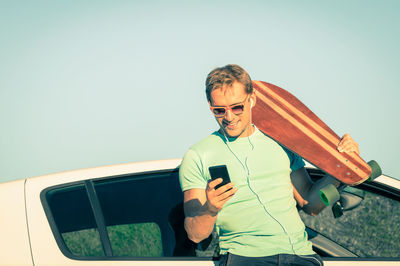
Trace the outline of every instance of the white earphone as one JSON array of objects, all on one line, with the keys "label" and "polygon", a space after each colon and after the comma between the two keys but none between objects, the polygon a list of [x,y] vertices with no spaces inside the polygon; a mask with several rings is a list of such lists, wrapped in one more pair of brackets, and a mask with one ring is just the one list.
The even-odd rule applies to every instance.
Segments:
[{"label": "white earphone", "polygon": [[253,105],[253,100],[251,99],[250,98],[251,104],[250,108],[251,107],[252,109]]}]

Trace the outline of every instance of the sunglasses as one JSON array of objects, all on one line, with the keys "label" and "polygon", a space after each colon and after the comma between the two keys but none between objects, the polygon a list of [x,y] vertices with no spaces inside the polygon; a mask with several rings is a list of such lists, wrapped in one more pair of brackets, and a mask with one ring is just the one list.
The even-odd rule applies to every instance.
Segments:
[{"label": "sunglasses", "polygon": [[210,105],[210,108],[214,115],[214,116],[218,117],[222,117],[226,115],[227,110],[231,110],[233,114],[238,115],[240,115],[244,110],[244,106],[245,102],[248,98],[248,95],[245,100],[239,103],[233,105],[227,106],[219,106],[215,107]]}]

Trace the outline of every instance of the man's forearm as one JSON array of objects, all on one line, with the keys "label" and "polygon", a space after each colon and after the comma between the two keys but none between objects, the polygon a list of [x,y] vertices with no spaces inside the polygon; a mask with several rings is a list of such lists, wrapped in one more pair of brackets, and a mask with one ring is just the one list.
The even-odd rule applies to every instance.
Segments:
[{"label": "man's forearm", "polygon": [[185,226],[189,239],[197,243],[207,238],[212,233],[217,217],[218,212],[221,210],[226,202],[233,197],[237,190],[231,182],[216,189],[214,188],[222,182],[222,178],[218,178],[209,182],[205,190],[201,189],[191,189],[184,192],[184,196]]},{"label": "man's forearm", "polygon": [[[336,187],[341,183],[334,178],[328,175],[327,175],[315,182],[312,181],[304,167],[297,170],[291,173],[291,180],[294,187],[294,195],[297,201],[302,208],[304,212],[310,215],[316,215],[322,211],[326,206],[321,200],[319,196],[319,190],[329,184],[334,184]],[[307,204],[304,203],[306,200]]]},{"label": "man's forearm", "polygon": [[202,209],[198,212],[196,216],[190,216],[186,217],[184,225],[187,232],[190,240],[196,243],[198,243],[205,239],[212,233],[217,216],[217,213],[212,213],[207,210],[203,204]]}]

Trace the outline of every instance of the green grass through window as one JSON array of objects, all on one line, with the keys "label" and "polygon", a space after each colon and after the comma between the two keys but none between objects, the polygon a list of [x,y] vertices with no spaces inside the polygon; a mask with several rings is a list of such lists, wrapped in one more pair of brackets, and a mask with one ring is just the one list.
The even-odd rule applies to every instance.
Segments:
[{"label": "green grass through window", "polygon": [[[110,226],[107,227],[108,232],[114,256],[129,257],[162,257],[163,253],[160,227],[155,223],[140,223],[138,224],[130,224]],[[99,234],[97,229],[87,229],[73,232],[63,233],[62,236],[67,247],[73,255],[80,256],[104,256]]]}]

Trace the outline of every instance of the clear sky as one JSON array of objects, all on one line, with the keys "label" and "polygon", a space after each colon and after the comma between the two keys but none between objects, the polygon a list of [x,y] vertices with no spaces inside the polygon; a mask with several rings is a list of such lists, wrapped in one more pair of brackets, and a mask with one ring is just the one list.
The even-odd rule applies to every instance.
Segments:
[{"label": "clear sky", "polygon": [[399,136],[400,30],[400,0],[277,1],[84,1],[0,1],[0,182],[68,170],[121,163],[182,157],[190,146],[216,129],[217,125],[209,111],[204,92],[205,77],[212,68],[230,63],[239,64],[247,70],[253,79],[267,81],[289,90],[306,104],[340,135],[349,132],[359,144],[362,157],[367,161],[373,159],[378,161],[386,174],[400,178],[400,168],[396,160],[400,146]]}]

